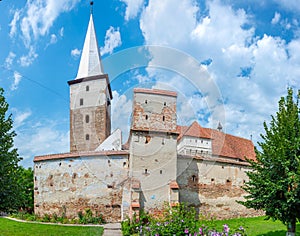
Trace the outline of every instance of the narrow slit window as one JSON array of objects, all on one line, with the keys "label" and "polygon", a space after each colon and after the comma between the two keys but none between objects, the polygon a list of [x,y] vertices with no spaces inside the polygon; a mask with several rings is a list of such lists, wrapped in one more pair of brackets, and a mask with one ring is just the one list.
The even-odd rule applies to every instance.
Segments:
[{"label": "narrow slit window", "polygon": [[164,106],[166,106],[166,102],[164,102]]},{"label": "narrow slit window", "polygon": [[89,134],[86,134],[86,140],[89,140],[90,139]]},{"label": "narrow slit window", "polygon": [[196,182],[196,175],[192,175],[192,182]]},{"label": "narrow slit window", "polygon": [[89,91],[89,86],[86,86],[86,91]]},{"label": "narrow slit window", "polygon": [[85,118],[86,123],[89,123],[89,115],[86,115]]},{"label": "narrow slit window", "polygon": [[145,100],[145,104],[147,104],[147,100]]},{"label": "narrow slit window", "polygon": [[162,170],[160,170],[160,174],[162,174]]},{"label": "narrow slit window", "polygon": [[148,174],[148,170],[146,168],[144,171],[145,174]]},{"label": "narrow slit window", "polygon": [[148,115],[145,115],[145,119],[148,120]]},{"label": "narrow slit window", "polygon": [[81,98],[80,101],[80,106],[84,105],[83,104],[83,98]]},{"label": "narrow slit window", "polygon": [[162,120],[165,121],[165,116],[164,117],[163,115]]}]

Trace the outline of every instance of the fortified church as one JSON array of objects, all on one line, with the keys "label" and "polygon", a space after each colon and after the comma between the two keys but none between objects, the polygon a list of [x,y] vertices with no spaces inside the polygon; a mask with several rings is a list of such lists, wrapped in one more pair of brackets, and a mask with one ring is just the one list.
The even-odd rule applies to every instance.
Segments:
[{"label": "fortified church", "polygon": [[108,74],[104,72],[97,42],[92,13],[91,13],[76,79],[68,81],[70,92],[70,153],[39,156],[34,157],[34,203],[35,213],[41,215],[59,215],[64,214],[68,217],[77,217],[79,211],[83,211],[88,208],[103,215],[106,221],[114,222],[119,221],[142,209],[151,212],[160,211],[166,202],[172,206],[180,202],[184,202],[194,206],[203,213],[209,212],[222,218],[247,215],[255,213],[236,203],[236,200],[242,200],[245,193],[240,187],[248,180],[245,172],[250,168],[244,158],[255,159],[254,145],[250,140],[223,133],[220,125],[217,130],[202,127],[195,121],[189,126],[178,126],[176,118],[176,104],[177,96],[176,92],[156,89],[134,88],[133,93],[133,107],[129,138],[127,143],[122,145],[121,130],[111,131],[111,107],[112,93]]}]

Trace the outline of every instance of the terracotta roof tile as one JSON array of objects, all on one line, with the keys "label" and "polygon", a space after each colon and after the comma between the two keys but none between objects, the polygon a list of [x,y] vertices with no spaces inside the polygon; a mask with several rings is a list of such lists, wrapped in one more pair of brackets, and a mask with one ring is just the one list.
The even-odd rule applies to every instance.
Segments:
[{"label": "terracotta roof tile", "polygon": [[179,132],[178,141],[184,136],[188,136],[201,138],[212,139],[212,151],[213,155],[226,157],[244,160],[246,156],[249,159],[255,160],[256,158],[253,144],[250,140],[224,133],[217,130],[212,129],[208,128],[204,128],[199,125],[195,120],[189,127],[185,126],[181,126],[177,127],[177,131]]},{"label": "terracotta roof tile", "polygon": [[134,93],[141,93],[154,94],[163,95],[177,97],[177,93],[173,91],[164,90],[156,89],[152,89],[138,88],[134,88]]},{"label": "terracotta roof tile", "polygon": [[128,151],[124,150],[118,150],[120,151],[114,150],[110,150],[112,151],[99,151],[81,152],[72,152],[66,153],[54,154],[39,156],[35,156],[34,158],[34,162],[36,162],[46,160],[64,159],[67,158],[77,158],[85,156],[104,156],[123,155],[129,155]]},{"label": "terracotta roof tile", "polygon": [[137,202],[132,202],[131,207],[134,208],[140,208],[140,204]]},{"label": "terracotta roof tile", "polygon": [[179,186],[177,182],[176,181],[172,181],[171,183],[170,181],[170,188],[173,189],[179,189]]}]

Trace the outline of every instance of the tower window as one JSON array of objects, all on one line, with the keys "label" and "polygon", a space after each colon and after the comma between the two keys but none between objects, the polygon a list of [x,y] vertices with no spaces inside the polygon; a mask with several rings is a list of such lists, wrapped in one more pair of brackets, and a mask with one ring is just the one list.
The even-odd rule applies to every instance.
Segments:
[{"label": "tower window", "polygon": [[86,123],[89,123],[89,115],[86,115],[85,118]]},{"label": "tower window", "polygon": [[86,86],[86,91],[89,91],[89,86]]},{"label": "tower window", "polygon": [[166,102],[164,102],[164,106],[166,106]]},{"label": "tower window", "polygon": [[80,101],[80,106],[84,105],[83,104],[83,98],[81,98]]},{"label": "tower window", "polygon": [[147,104],[147,100],[145,100],[145,104]]},{"label": "tower window", "polygon": [[162,174],[162,170],[160,170],[160,174]]},{"label": "tower window", "polygon": [[145,119],[148,120],[148,115],[145,115]]},{"label": "tower window", "polygon": [[107,102],[107,106],[110,106],[111,104],[111,102],[108,97]]},{"label": "tower window", "polygon": [[164,117],[163,115],[162,120],[165,121],[165,116]]},{"label": "tower window", "polygon": [[85,136],[86,140],[89,140],[90,136],[89,138],[89,134],[86,134],[86,138]]},{"label": "tower window", "polygon": [[196,175],[192,175],[192,182],[196,182]]},{"label": "tower window", "polygon": [[146,169],[145,168],[144,174],[148,174],[148,170]]}]

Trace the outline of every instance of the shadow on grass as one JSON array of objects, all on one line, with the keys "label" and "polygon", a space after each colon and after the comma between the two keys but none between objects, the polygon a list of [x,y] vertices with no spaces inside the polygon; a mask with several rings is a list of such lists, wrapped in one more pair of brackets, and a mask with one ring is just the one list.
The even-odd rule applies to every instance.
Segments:
[{"label": "shadow on grass", "polygon": [[259,234],[256,236],[285,236],[286,235],[286,231],[284,230],[279,230],[277,231],[273,231],[263,234]]}]

